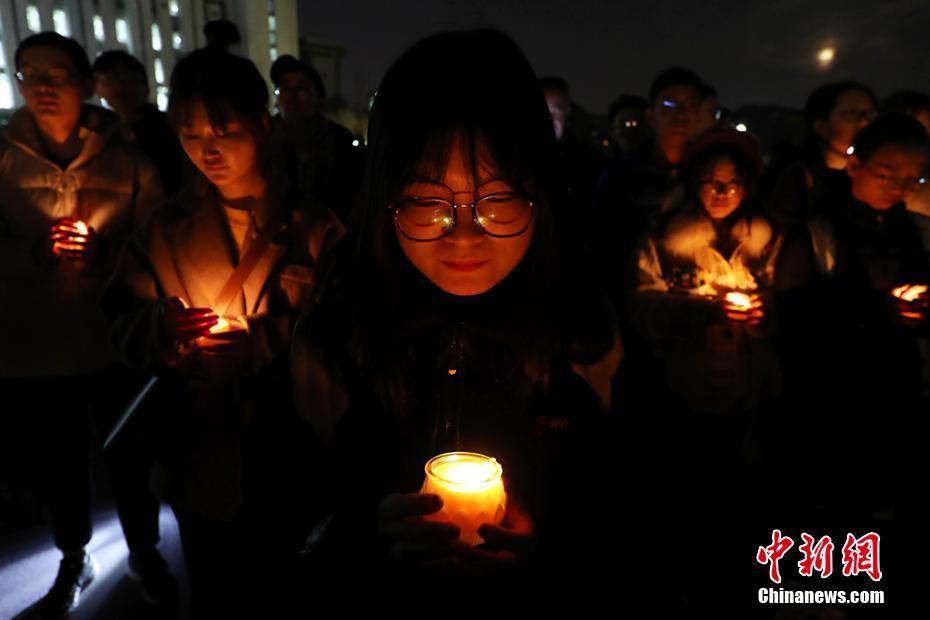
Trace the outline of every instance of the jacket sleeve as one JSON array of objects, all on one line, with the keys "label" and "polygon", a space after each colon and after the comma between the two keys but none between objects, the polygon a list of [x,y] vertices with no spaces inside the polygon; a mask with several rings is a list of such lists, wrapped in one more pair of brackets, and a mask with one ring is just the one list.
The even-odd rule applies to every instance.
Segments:
[{"label": "jacket sleeve", "polygon": [[174,265],[163,234],[157,218],[150,218],[148,225],[132,237],[121,257],[116,270],[101,298],[101,305],[110,327],[110,336],[124,363],[134,368],[155,371],[177,365],[183,358],[182,352],[162,336],[160,323],[164,305],[168,297],[159,270],[174,270]]},{"label": "jacket sleeve", "polygon": [[636,257],[637,287],[632,296],[631,303],[631,317],[635,326],[650,340],[666,340],[691,336],[709,324],[723,320],[722,308],[712,300],[696,296],[675,293],[670,290],[663,276],[662,268],[653,239],[647,238],[641,245]]},{"label": "jacket sleeve", "polygon": [[318,296],[318,267],[343,234],[343,227],[334,214],[325,209],[324,216],[310,226],[306,238],[307,250],[311,264],[311,268],[302,268],[303,276],[299,273],[282,273],[281,269],[275,272],[277,277],[304,278],[302,285],[306,290],[300,296],[296,303],[290,302],[283,308],[269,308],[268,312],[250,316],[248,320],[252,347],[251,371],[257,372],[271,361],[290,343],[297,317],[310,311],[315,304]]}]

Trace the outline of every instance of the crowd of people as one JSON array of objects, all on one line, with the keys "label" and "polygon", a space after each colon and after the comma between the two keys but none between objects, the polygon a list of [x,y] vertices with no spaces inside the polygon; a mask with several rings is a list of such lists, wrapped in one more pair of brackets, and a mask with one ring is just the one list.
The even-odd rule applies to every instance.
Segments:
[{"label": "crowd of people", "polygon": [[[517,44],[496,30],[439,33],[413,45],[386,71],[375,96],[364,150],[345,128],[325,118],[325,84],[311,66],[285,55],[272,65],[276,115],[263,77],[252,62],[212,44],[181,57],[172,72],[167,114],[151,105],[144,65],[124,51],[107,51],[91,62],[78,42],[49,31],[29,36],[15,50],[16,75],[24,101],[0,136],[0,369],[5,427],[27,441],[62,561],[40,609],[46,618],[67,616],[98,570],[86,548],[92,535],[90,454],[114,427],[104,451],[133,574],[149,602],[176,611],[179,586],[159,552],[158,506],[166,502],[177,518],[195,617],[235,617],[247,610],[313,610],[327,600],[355,603],[344,592],[390,607],[428,603],[483,607],[505,599],[527,607],[614,600],[624,588],[673,611],[750,605],[764,569],[751,564],[775,528],[878,531],[885,537],[893,606],[916,611],[923,577],[918,540],[929,519],[920,497],[927,470],[927,338],[930,333],[930,189],[923,184],[930,160],[930,96],[910,91],[879,100],[868,86],[852,81],[826,84],[811,94],[804,111],[811,135],[804,145],[764,154],[754,136],[731,127],[713,88],[688,68],[672,67],[658,74],[645,97],[625,95],[610,107],[615,151],[609,158],[573,133],[571,97],[565,79],[537,76]],[[421,491],[427,461],[453,450],[494,456],[503,468],[507,500],[502,518],[480,524],[476,546],[446,517],[440,495]],[[95,93],[109,109],[87,103]]]}]

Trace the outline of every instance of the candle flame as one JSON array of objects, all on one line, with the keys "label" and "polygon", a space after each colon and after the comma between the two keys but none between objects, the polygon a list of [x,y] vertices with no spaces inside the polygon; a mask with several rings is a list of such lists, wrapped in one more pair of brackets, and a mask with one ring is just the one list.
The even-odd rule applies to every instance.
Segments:
[{"label": "candle flame", "polygon": [[81,235],[85,235],[85,236],[89,233],[89,229],[86,223],[82,221],[75,221],[75,227]]},{"label": "candle flame", "polygon": [[477,492],[499,483],[502,472],[502,467],[494,458],[472,453],[449,453],[432,458],[427,464],[426,469],[427,474],[447,484],[454,486],[457,490],[467,492]]},{"label": "candle flame", "polygon": [[906,284],[893,290],[892,294],[896,297],[909,302],[916,301],[920,296],[928,291],[928,285],[918,285]]},{"label": "candle flame", "polygon": [[751,309],[753,298],[749,295],[739,292],[728,292],[725,296],[726,301],[745,310]]}]

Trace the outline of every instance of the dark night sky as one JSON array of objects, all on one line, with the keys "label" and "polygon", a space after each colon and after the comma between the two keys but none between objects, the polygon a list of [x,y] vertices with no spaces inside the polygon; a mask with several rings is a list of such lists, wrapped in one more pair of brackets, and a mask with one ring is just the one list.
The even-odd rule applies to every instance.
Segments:
[{"label": "dark night sky", "polygon": [[[849,78],[870,83],[881,96],[906,87],[930,91],[930,0],[772,0],[764,4],[737,0],[680,0],[654,3],[594,0],[306,0],[300,2],[300,33],[339,44],[348,50],[343,59],[342,92],[353,106],[360,104],[394,59],[413,42],[428,34],[450,28],[494,26],[510,34],[523,48],[539,75],[554,74],[568,78],[574,99],[591,112],[604,113],[609,102],[621,92],[644,94],[654,73],[674,63],[692,67],[719,90],[722,104],[735,108],[745,104],[768,103],[800,107],[808,91],[821,82]],[[827,70],[818,67],[816,52],[829,44],[836,48],[834,64]]]}]

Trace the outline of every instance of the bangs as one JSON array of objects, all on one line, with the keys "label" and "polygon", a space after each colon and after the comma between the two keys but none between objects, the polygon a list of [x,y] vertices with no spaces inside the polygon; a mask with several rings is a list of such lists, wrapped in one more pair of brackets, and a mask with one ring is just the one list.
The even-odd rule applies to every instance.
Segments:
[{"label": "bangs", "polygon": [[533,172],[533,163],[521,156],[510,136],[495,134],[475,123],[442,125],[418,131],[416,138],[406,140],[393,151],[390,161],[395,170],[386,178],[390,179],[390,186],[386,188],[389,197],[396,198],[407,183],[418,178],[441,182],[446,173],[453,149],[460,149],[472,181],[477,188],[481,179],[489,176],[489,171],[493,171],[493,177],[505,180],[515,191],[532,194],[538,191],[540,185]]},{"label": "bangs", "polygon": [[193,125],[194,111],[198,105],[203,105],[211,126],[215,128],[222,128],[232,121],[245,121],[241,116],[225,98],[209,98],[200,93],[188,93],[188,94],[171,95],[167,112],[169,122],[176,132],[184,127],[189,127]]}]

